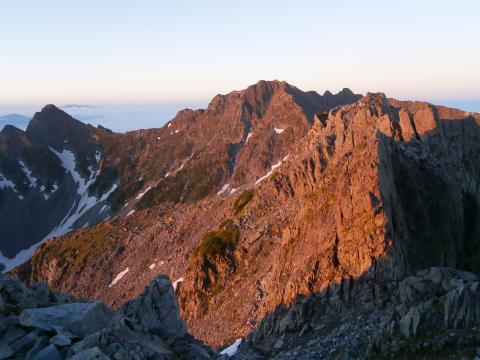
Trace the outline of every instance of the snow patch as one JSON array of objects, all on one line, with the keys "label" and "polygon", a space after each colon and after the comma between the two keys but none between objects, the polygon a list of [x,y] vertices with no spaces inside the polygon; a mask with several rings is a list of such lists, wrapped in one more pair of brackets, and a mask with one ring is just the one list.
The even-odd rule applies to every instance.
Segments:
[{"label": "snow patch", "polygon": [[135,200],[139,200],[152,188],[150,185],[149,187],[142,192],[141,192],[136,196]]},{"label": "snow patch", "polygon": [[245,141],[245,144],[247,144],[250,138],[251,138],[253,134],[251,131],[250,134],[249,132]]},{"label": "snow patch", "polygon": [[110,287],[112,287],[119,281],[123,278],[123,276],[129,272],[129,267],[127,267],[127,268],[118,274],[117,275],[112,281],[109,286]]},{"label": "snow patch", "polygon": [[281,166],[284,160],[280,161],[276,164],[272,165],[270,170],[267,174],[260,178],[255,182],[255,186],[256,185],[260,183],[264,180],[270,176],[271,176],[275,169],[276,169]]},{"label": "snow patch", "polygon": [[228,184],[225,184],[219,192],[217,192],[218,197],[219,196],[225,193],[230,185],[231,184],[226,183]]},{"label": "snow patch", "polygon": [[169,122],[167,126],[168,128],[173,124],[170,123]]},{"label": "snow patch", "polygon": [[232,188],[230,192],[230,196],[231,195],[240,189],[241,188]]},{"label": "snow patch", "polygon": [[149,269],[152,270],[155,268],[156,264],[157,263],[153,263],[149,265]]},{"label": "snow patch", "polygon": [[17,192],[17,190],[15,188],[15,184],[11,181],[9,180],[0,173],[0,188],[2,189],[7,188],[11,188],[16,194]]},{"label": "snow patch", "polygon": [[170,172],[167,172],[164,177],[166,178],[170,176]]},{"label": "snow patch", "polygon": [[15,267],[29,260],[32,256],[38,244],[36,244],[32,245],[32,246],[17,253],[15,257],[10,259],[4,256],[0,250],[0,263],[2,263],[5,267],[6,268],[2,271],[5,273],[9,271]]},{"label": "snow patch", "polygon": [[117,184],[113,184],[111,188],[99,198],[88,195],[88,189],[95,181],[100,171],[92,171],[92,172],[89,178],[85,179],[76,171],[75,166],[76,162],[74,153],[68,150],[64,150],[59,152],[50,147],[50,149],[60,160],[63,167],[72,177],[77,186],[77,198],[74,202],[71,209],[57,227],[52,230],[42,241],[52,237],[62,235],[73,229],[74,223],[88,211],[100,202],[105,201],[112,192],[117,188]]},{"label": "snow patch", "polygon": [[232,356],[236,354],[240,345],[242,342],[242,338],[238,338],[240,339],[236,339],[235,342],[220,352],[221,356],[222,355]]},{"label": "snow patch", "polygon": [[133,212],[134,214],[136,210],[134,209],[132,210],[131,210],[127,213],[126,217],[127,217],[133,214]]},{"label": "snow patch", "polygon": [[40,191],[42,192],[45,199],[46,200],[48,200],[52,194],[56,192],[58,190],[59,186],[57,183],[54,183],[50,192],[47,192],[45,186],[43,185],[40,186]]},{"label": "snow patch", "polygon": [[159,141],[160,140],[160,136],[156,137],[156,140]]},{"label": "snow patch", "polygon": [[181,130],[175,130],[175,133],[177,133]]},{"label": "snow patch", "polygon": [[22,160],[18,160],[18,162],[22,170],[25,174],[29,182],[29,187],[31,188],[36,187],[36,185],[37,179],[32,176],[32,172],[31,171]]},{"label": "snow patch", "polygon": [[284,132],[284,129],[280,128],[274,128],[274,131],[278,134],[280,134]]},{"label": "snow patch", "polygon": [[176,290],[178,285],[178,283],[182,282],[185,280],[183,279],[185,278],[181,277],[172,283],[174,290]]}]

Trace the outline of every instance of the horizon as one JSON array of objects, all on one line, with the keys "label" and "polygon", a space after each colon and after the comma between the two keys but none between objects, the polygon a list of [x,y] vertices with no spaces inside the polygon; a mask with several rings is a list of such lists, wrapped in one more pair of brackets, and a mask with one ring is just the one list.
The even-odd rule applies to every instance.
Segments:
[{"label": "horizon", "polygon": [[[174,102],[130,103],[88,103],[74,102],[67,104],[52,104],[70,115],[74,118],[84,123],[96,126],[100,125],[116,132],[127,132],[141,129],[156,128],[160,128],[175,117],[178,112],[185,109],[205,109],[208,105],[211,99],[207,101],[201,102]],[[434,99],[396,98],[397,100],[408,101],[420,101],[427,102],[437,105],[441,105],[471,112],[480,112],[480,99]],[[7,115],[22,115],[31,118],[35,113],[40,111],[45,105],[53,103],[21,105],[5,106],[0,103],[0,118]],[[319,90],[299,88],[303,91],[315,91],[321,95],[330,89]],[[223,95],[243,89],[233,89],[222,94]],[[352,90],[355,94],[357,92],[348,87],[343,87]],[[341,89],[332,93],[337,94]],[[367,93],[359,93],[364,96]],[[278,81],[276,80],[266,80],[269,81]],[[386,97],[392,97],[387,94]],[[291,85],[296,85],[288,82]]]},{"label": "horizon", "polygon": [[383,92],[393,98],[430,101],[480,101],[480,51],[474,46],[480,33],[476,16],[480,9],[479,2],[465,1],[461,6],[430,1],[419,3],[408,1],[386,7],[378,0],[360,4],[350,0],[341,4],[321,3],[306,0],[293,3],[269,0],[259,4],[253,1],[236,4],[218,1],[170,3],[141,1],[133,5],[123,1],[85,2],[74,4],[51,0],[39,3],[32,1],[5,4],[0,19],[3,30],[0,34],[2,53],[0,67],[10,70],[3,74],[0,92],[0,107],[26,106],[53,103],[59,105],[73,103],[127,105],[170,103],[206,103],[216,94],[244,88],[260,79],[283,79],[301,89],[337,92],[346,86],[356,93]]}]

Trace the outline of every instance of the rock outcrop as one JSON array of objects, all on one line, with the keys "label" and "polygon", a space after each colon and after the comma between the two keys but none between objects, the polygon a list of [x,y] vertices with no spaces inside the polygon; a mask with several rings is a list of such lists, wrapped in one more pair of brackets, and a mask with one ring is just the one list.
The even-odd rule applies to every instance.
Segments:
[{"label": "rock outcrop", "polygon": [[462,359],[471,359],[480,354],[480,336],[477,329],[480,325],[480,293],[478,277],[472,273],[460,271],[451,268],[433,267],[419,272],[400,281],[389,282],[389,286],[379,290],[386,301],[380,305],[373,297],[370,303],[360,304],[354,300],[356,295],[370,290],[366,282],[354,290],[351,298],[343,296],[341,286],[334,286],[313,296],[297,299],[291,307],[281,307],[264,319],[257,330],[250,335],[241,345],[235,359],[263,358],[265,356],[276,359],[373,359],[384,358],[407,359],[417,358]]},{"label": "rock outcrop", "polygon": [[130,301],[117,311],[113,311],[100,302],[89,302],[59,293],[51,292],[45,284],[35,284],[29,287],[15,279],[1,274],[0,279],[0,358],[43,360],[72,359],[78,360],[85,359],[208,359],[215,358],[216,354],[189,335],[185,324],[179,317],[178,306],[171,282],[167,277],[160,277],[154,280],[137,299]]}]

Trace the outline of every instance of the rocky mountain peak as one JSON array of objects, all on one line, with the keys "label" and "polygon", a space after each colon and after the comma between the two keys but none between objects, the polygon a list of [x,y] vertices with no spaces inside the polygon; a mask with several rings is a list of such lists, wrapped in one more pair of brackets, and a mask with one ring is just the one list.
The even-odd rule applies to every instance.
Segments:
[{"label": "rocky mountain peak", "polygon": [[32,140],[46,143],[57,148],[66,142],[77,139],[79,140],[84,138],[86,134],[94,128],[77,120],[65,112],[54,105],[49,104],[44,106],[40,112],[35,113],[27,128],[26,133]]},{"label": "rocky mountain peak", "polygon": [[60,109],[53,104],[46,104],[41,110],[41,112],[52,111],[61,111]]},{"label": "rocky mountain peak", "polygon": [[24,132],[16,127],[12,125],[5,125],[3,129],[0,132],[0,136],[4,137],[2,138],[6,138],[8,137],[13,138],[21,136]]},{"label": "rocky mountain peak", "polygon": [[6,152],[10,152],[12,156],[19,156],[20,152],[24,145],[28,143],[24,132],[16,127],[12,125],[6,125],[0,132],[0,152],[5,153],[2,155],[7,156]]},{"label": "rocky mountain peak", "polygon": [[337,95],[337,96],[346,97],[350,97],[355,96],[355,94],[351,89],[347,88],[343,88]]}]

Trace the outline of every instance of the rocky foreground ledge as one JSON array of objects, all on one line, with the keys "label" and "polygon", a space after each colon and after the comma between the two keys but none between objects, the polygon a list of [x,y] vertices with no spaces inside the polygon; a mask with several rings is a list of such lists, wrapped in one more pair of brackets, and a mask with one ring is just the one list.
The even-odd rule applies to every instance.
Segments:
[{"label": "rocky foreground ledge", "polygon": [[324,292],[305,298],[299,298],[292,306],[280,308],[265,318],[257,329],[243,343],[235,356],[235,360],[261,358],[260,353],[276,360],[299,359],[431,359],[460,360],[471,359],[480,360],[480,279],[473,273],[442,267],[433,267],[418,272],[399,281],[391,281],[380,286],[360,279],[329,287]]},{"label": "rocky foreground ledge", "polygon": [[45,284],[34,284],[28,287],[21,282],[6,275],[0,274],[0,359],[21,359],[44,360],[72,359],[76,360],[105,359],[211,359],[216,354],[189,334],[185,323],[180,319],[176,297],[171,282],[167,277],[161,276],[155,279],[138,298],[127,303],[117,311],[110,310],[103,302],[90,302],[59,293],[51,292]]},{"label": "rocky foreground ledge", "polygon": [[218,354],[190,335],[184,322],[180,319],[178,305],[172,284],[166,276],[156,277],[140,296],[114,312],[101,302],[91,302],[60,293],[50,291],[45,284],[26,285],[6,275],[0,275],[0,359],[56,360],[61,359],[89,360],[94,359],[226,359],[235,360],[258,359],[469,359],[480,359],[480,280],[475,274],[450,268],[432,267],[398,281],[392,281],[381,286],[359,279],[337,285],[331,285],[321,293],[299,299],[291,306],[281,307],[265,318],[254,332],[235,346],[235,351]]}]

